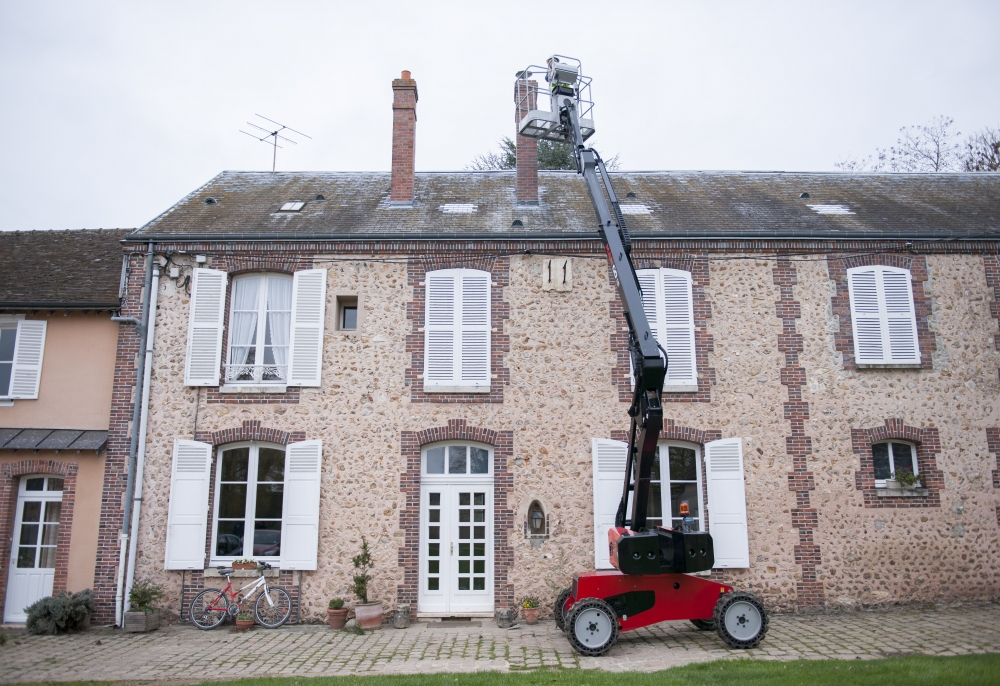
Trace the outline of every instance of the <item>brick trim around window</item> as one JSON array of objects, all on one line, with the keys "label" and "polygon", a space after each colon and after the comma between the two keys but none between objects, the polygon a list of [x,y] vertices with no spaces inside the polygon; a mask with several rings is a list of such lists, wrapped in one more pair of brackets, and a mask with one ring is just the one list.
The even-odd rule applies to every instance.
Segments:
[{"label": "brick trim around window", "polygon": [[[859,457],[860,468],[855,474],[856,489],[863,492],[865,508],[917,508],[940,507],[940,490],[944,488],[944,474],[937,469],[936,458],[941,449],[938,428],[922,429],[905,425],[902,419],[887,419],[883,426],[868,429],[852,428],[851,432],[853,452]],[[871,444],[893,440],[908,442],[916,445],[918,469],[924,487],[927,491],[927,496],[901,497],[877,497]]]},{"label": "brick trim around window", "polygon": [[[510,352],[509,335],[505,333],[505,320],[509,319],[510,311],[509,303],[503,300],[503,288],[509,285],[509,258],[492,255],[458,254],[442,254],[410,258],[407,265],[408,283],[413,289],[413,300],[406,303],[406,318],[412,321],[412,331],[406,337],[406,351],[411,354],[411,366],[405,370],[405,383],[410,389],[410,402],[451,403],[503,403],[504,388],[509,382],[509,369],[503,366],[505,353]],[[423,390],[424,354],[424,326],[426,299],[425,290],[425,276],[429,271],[462,268],[482,270],[491,273],[491,384],[489,393],[428,393]]]},{"label": "brick trim around window", "polygon": [[[711,306],[705,295],[705,290],[709,283],[709,261],[705,255],[680,255],[635,249],[631,256],[636,269],[667,268],[690,272],[692,276],[692,292],[695,333],[695,355],[698,374],[698,390],[694,392],[674,392],[662,394],[662,402],[711,402],[710,390],[716,379],[715,369],[708,366],[708,353],[714,351],[713,337],[708,333],[707,318],[712,317]],[[631,381],[628,346],[628,330],[622,304],[616,293],[609,305],[609,314],[616,324],[610,338],[611,350],[617,355],[617,362],[612,371],[612,382],[618,389],[620,402],[631,402],[633,393]],[[609,283],[614,287],[614,277],[609,267],[608,272]]]},{"label": "brick trim around window", "polygon": [[283,445],[306,440],[306,432],[287,432],[271,428],[263,427],[260,420],[245,420],[240,427],[213,431],[197,432],[195,440],[216,446],[245,441],[255,441],[268,442]]},{"label": "brick trim around window", "polygon": [[996,427],[986,428],[987,437],[988,451],[994,454],[996,459],[996,468],[992,473],[992,482],[994,488],[1000,488],[1000,428]]},{"label": "brick trim around window", "polygon": [[510,470],[510,461],[513,456],[513,431],[500,431],[468,426],[465,419],[451,419],[446,426],[417,431],[402,431],[401,436],[401,451],[405,467],[400,476],[400,489],[405,497],[405,505],[400,511],[400,527],[404,533],[404,542],[398,553],[398,564],[403,570],[403,582],[397,586],[397,604],[410,603],[411,618],[416,618],[418,600],[419,578],[421,450],[423,445],[448,440],[462,440],[483,443],[493,447],[494,482],[494,600],[496,608],[513,607],[514,589],[509,577],[514,557],[513,549],[508,540],[508,532],[514,528],[514,513],[509,500],[513,490],[513,476]]},{"label": "brick trim around window", "polygon": [[931,314],[931,300],[925,289],[928,273],[925,256],[907,256],[896,254],[873,254],[844,257],[839,255],[827,254],[828,277],[836,284],[836,293],[831,298],[833,314],[839,317],[839,332],[834,334],[835,349],[843,354],[843,369],[848,370],[857,369],[853,338],[853,321],[851,315],[847,270],[855,267],[870,266],[886,266],[910,270],[918,340],[921,357],[920,368],[933,369],[932,352],[936,350],[935,334],[929,328],[928,319]]},{"label": "brick trim around window", "polygon": [[[63,486],[53,585],[53,595],[67,589],[69,553],[74,513],[78,462],[64,462],[56,460],[34,459],[0,465],[0,560],[10,560],[13,541],[19,483],[22,476],[37,474],[61,476],[64,481]],[[0,576],[0,617],[4,610],[7,586],[9,578],[8,569],[4,568]]]}]

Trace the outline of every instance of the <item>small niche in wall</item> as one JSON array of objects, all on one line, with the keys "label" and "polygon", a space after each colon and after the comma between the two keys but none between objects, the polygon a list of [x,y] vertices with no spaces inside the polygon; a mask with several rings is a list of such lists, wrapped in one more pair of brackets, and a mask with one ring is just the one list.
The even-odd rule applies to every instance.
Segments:
[{"label": "small niche in wall", "polygon": [[335,295],[335,320],[333,329],[347,334],[355,334],[360,331],[363,319],[362,297],[355,293],[340,293]]},{"label": "small niche in wall", "polygon": [[538,500],[533,500],[530,505],[524,521],[524,531],[525,537],[534,540],[540,540],[548,537],[549,533],[549,518],[542,505]]}]

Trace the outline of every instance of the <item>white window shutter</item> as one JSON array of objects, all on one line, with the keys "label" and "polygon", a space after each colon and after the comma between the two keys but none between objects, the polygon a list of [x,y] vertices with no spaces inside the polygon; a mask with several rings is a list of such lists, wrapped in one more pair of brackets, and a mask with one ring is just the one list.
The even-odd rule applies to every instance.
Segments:
[{"label": "white window shutter", "polygon": [[457,329],[456,322],[458,276],[455,270],[445,270],[438,272],[428,273],[425,278],[426,292],[425,322],[425,348],[424,389],[430,389],[457,385],[457,379],[455,354]]},{"label": "white window shutter", "polygon": [[424,390],[443,392],[488,391],[491,383],[491,278],[488,272],[465,269],[449,269],[427,273],[426,278]]},{"label": "white window shutter", "polygon": [[627,451],[627,443],[611,440],[593,438],[592,445],[594,503],[594,548],[596,569],[611,569],[608,539],[608,531],[615,526],[615,520],[623,491]]},{"label": "white window shutter", "polygon": [[166,537],[165,570],[204,569],[205,561],[209,487],[212,459],[212,445],[188,440],[175,440],[172,466]]},{"label": "white window shutter", "polygon": [[920,359],[910,273],[906,270],[898,269],[882,268],[881,273],[884,296],[889,358],[890,363],[919,363]]},{"label": "white window shutter", "polygon": [[327,269],[313,269],[295,272],[293,282],[288,386],[317,387],[321,385],[321,373],[324,333]]},{"label": "white window shutter", "polygon": [[857,364],[919,364],[920,357],[910,274],[908,270],[879,266],[870,266],[848,269],[849,294],[854,335],[855,356]]},{"label": "white window shutter", "polygon": [[481,388],[489,388],[491,371],[490,358],[490,322],[491,306],[490,277],[489,273],[464,270],[461,276],[461,316],[460,385]]},{"label": "white window shutter", "polygon": [[219,384],[225,297],[227,284],[227,273],[219,270],[195,268],[193,274],[184,385],[189,386],[214,386]]},{"label": "white window shutter", "polygon": [[692,281],[690,272],[671,269],[661,269],[662,299],[661,298],[663,316],[659,318],[661,334],[658,340],[668,354],[668,368],[664,386],[697,386],[693,308]]},{"label": "white window shutter", "polygon": [[742,438],[730,438],[705,443],[706,480],[708,497],[709,531],[713,540],[716,568],[749,568],[748,533],[743,465]]},{"label": "white window shutter", "polygon": [[47,322],[38,320],[19,320],[17,327],[9,393],[8,397],[12,399],[37,399],[38,395],[44,350]]},{"label": "white window shutter", "polygon": [[317,570],[317,564],[320,492],[322,457],[322,440],[310,440],[287,445],[283,505],[280,565],[282,569],[303,570]]}]

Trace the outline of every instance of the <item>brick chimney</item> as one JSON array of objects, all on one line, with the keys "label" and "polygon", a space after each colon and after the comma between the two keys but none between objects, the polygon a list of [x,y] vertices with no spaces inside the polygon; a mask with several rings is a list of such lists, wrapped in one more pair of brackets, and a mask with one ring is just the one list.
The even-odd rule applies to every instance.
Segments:
[{"label": "brick chimney", "polygon": [[522,73],[518,73],[518,79],[515,84],[515,125],[516,147],[516,201],[520,204],[538,204],[538,143],[536,139],[517,134],[517,125],[530,109],[537,109],[537,82],[530,80]]},{"label": "brick chimney", "polygon": [[398,205],[411,205],[413,200],[415,145],[416,105],[418,98],[416,83],[411,77],[411,72],[403,70],[400,78],[391,81],[394,95],[391,182],[390,203]]}]

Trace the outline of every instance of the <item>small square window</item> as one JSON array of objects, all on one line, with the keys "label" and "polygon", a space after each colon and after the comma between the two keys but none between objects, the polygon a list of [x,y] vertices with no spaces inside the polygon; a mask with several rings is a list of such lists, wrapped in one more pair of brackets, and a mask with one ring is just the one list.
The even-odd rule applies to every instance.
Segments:
[{"label": "small square window", "polygon": [[362,309],[360,304],[358,295],[354,294],[339,294],[335,296],[336,307],[335,313],[336,318],[334,328],[339,331],[347,333],[356,333],[361,327],[362,321]]},{"label": "small square window", "polygon": [[287,202],[283,204],[280,211],[285,212],[297,212],[301,211],[305,204],[304,202],[292,201],[294,202]]}]

